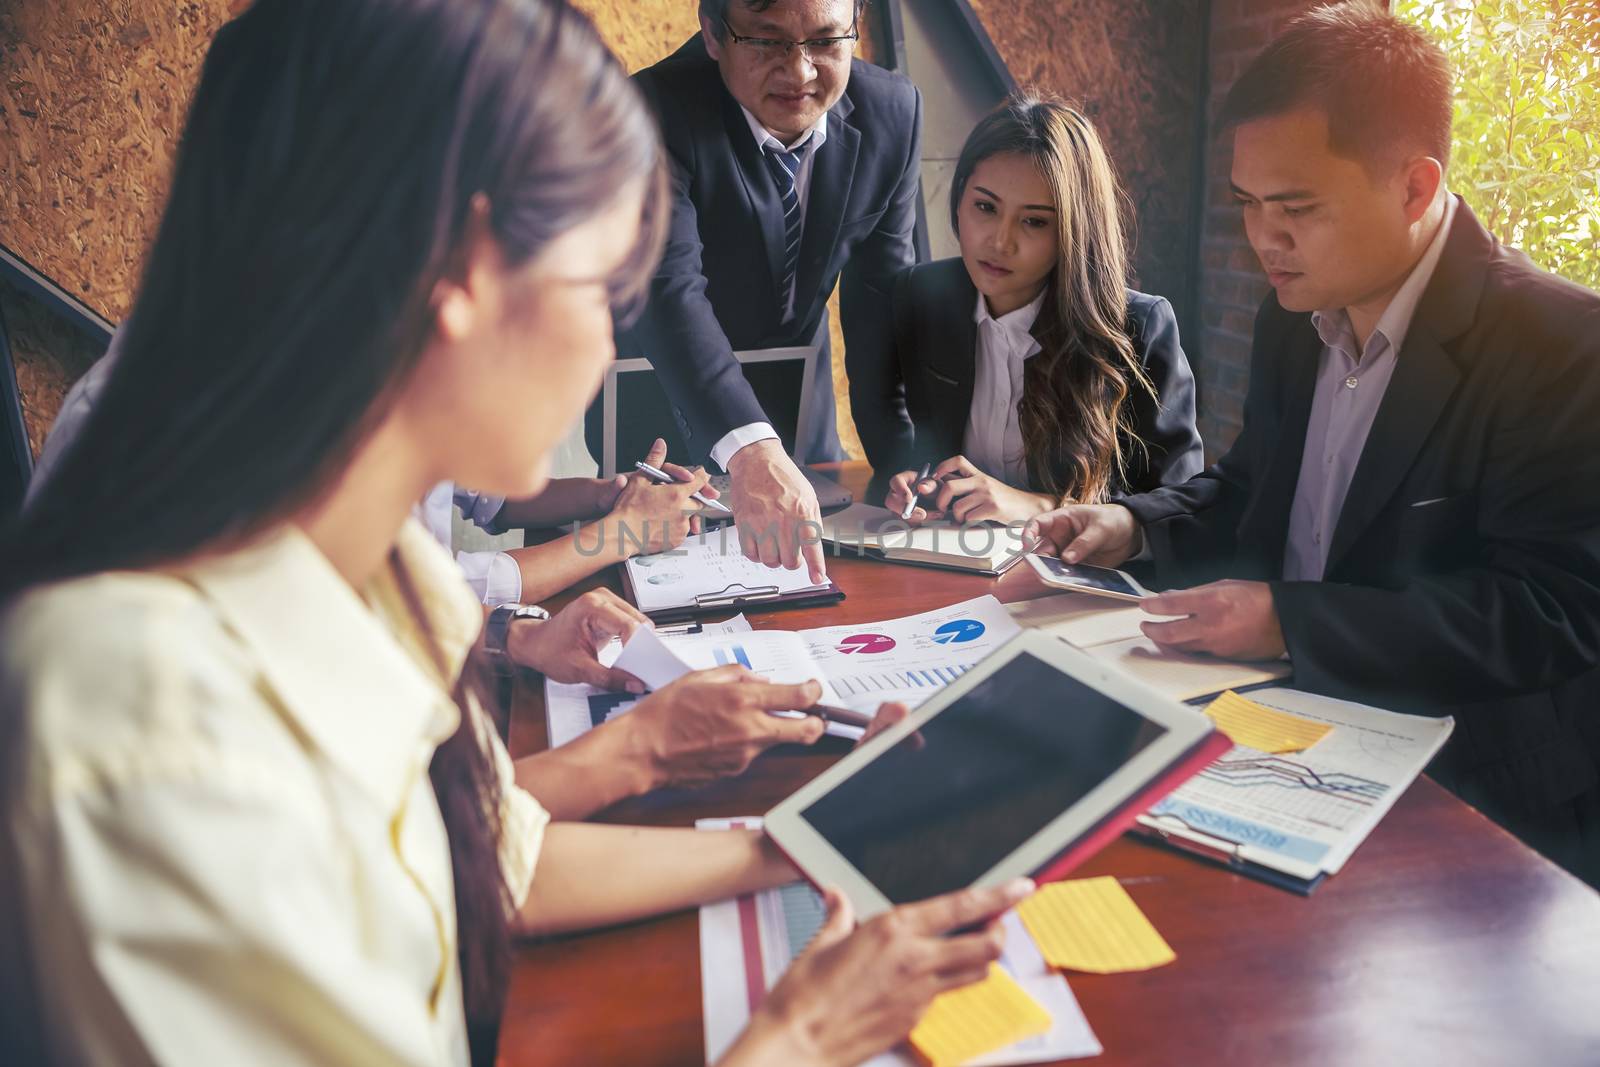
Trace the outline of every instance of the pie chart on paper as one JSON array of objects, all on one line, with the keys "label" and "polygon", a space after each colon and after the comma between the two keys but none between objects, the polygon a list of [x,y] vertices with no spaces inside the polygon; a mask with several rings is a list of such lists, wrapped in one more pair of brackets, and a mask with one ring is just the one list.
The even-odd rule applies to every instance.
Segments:
[{"label": "pie chart on paper", "polygon": [[848,636],[841,639],[837,647],[837,651],[844,654],[876,654],[888,652],[897,645],[893,638],[882,634],[864,633]]},{"label": "pie chart on paper", "polygon": [[958,619],[943,624],[934,631],[933,640],[939,644],[963,643],[978,639],[986,630],[984,624],[976,619]]}]

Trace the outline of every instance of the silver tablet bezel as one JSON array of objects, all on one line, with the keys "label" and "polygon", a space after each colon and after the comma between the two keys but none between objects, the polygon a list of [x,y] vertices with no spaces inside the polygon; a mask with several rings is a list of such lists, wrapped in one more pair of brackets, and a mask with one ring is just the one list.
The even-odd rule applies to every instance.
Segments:
[{"label": "silver tablet bezel", "polygon": [[1027,557],[1030,566],[1041,581],[1055,589],[1127,602],[1137,602],[1155,594],[1147,589],[1131,575],[1121,569],[1088,564],[1078,564],[1114,573],[1138,591],[1137,595],[1105,590],[1077,584],[1061,578],[1048,570],[1045,561],[1036,553],[1029,553]]},{"label": "silver tablet bezel", "polygon": [[1092,658],[1053,636],[1035,631],[1024,631],[894,726],[851,753],[768,812],[763,823],[768,835],[816,886],[838,886],[850,899],[859,917],[869,917],[895,906],[802,816],[809,806],[861,771],[912,732],[918,730],[1019,655],[1029,654],[1166,728],[1166,732],[1071,807],[1040,828],[1022,844],[980,876],[974,885],[989,886],[1042,870],[1072,842],[1086,834],[1202,740],[1212,729],[1209,719],[1199,712]]}]

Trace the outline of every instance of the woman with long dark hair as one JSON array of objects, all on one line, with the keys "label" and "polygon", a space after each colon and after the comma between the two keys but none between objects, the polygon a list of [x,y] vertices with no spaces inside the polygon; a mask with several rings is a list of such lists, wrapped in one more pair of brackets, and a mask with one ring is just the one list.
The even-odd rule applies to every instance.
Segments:
[{"label": "woman with long dark hair", "polygon": [[[595,392],[611,353],[611,307],[639,292],[660,245],[664,188],[658,141],[643,106],[586,21],[558,0],[260,0],[218,34],[204,67],[124,348],[94,415],[26,515],[0,537],[0,745],[5,823],[0,895],[25,943],[6,955],[8,1024],[26,1015],[32,1042],[5,1062],[451,1064],[491,1058],[512,930],[551,931],[620,922],[782,882],[795,872],[760,835],[554,823],[515,781],[466,658],[483,616],[448,557],[408,514],[427,488],[448,479],[513,496],[540,489],[548,451]],[[997,929],[942,936],[1013,905],[1027,884],[909,905],[856,931],[838,894],[823,934],[777,986],[727,1062],[853,1064],[900,1039],[937,992],[982,977],[998,950]],[[679,696],[805,708],[815,687],[772,687],[727,669],[697,677]]]},{"label": "woman with long dark hair", "polygon": [[[911,520],[1022,521],[1067,501],[1099,502],[1185,480],[1203,467],[1203,453],[1195,422],[1194,379],[1179,343],[1176,319],[1167,300],[1127,289],[1129,256],[1116,175],[1091,122],[1055,99],[1015,95],[973,128],[951,179],[950,218],[962,256],[909,268],[898,279],[893,293],[897,347],[915,432],[913,463],[932,467]],[[900,514],[921,471],[907,471],[891,479],[887,506]]]}]

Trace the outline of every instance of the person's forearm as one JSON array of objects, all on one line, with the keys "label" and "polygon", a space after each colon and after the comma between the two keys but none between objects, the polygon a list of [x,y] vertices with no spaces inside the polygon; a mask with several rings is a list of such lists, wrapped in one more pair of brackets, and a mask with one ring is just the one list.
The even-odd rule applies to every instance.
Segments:
[{"label": "person's forearm", "polygon": [[515,766],[516,783],[533,795],[556,820],[580,820],[618,801],[651,791],[663,782],[648,754],[632,743],[637,733],[620,720],[603,724],[564,745],[517,760]]},{"label": "person's forearm", "polygon": [[625,554],[596,524],[580,527],[576,534],[570,533],[543,544],[507,551],[521,571],[522,598],[523,603],[536,603],[555,595],[623,558]]},{"label": "person's forearm", "polygon": [[535,496],[521,499],[507,499],[495,517],[497,525],[503,528],[552,527],[577,520],[589,519],[597,515],[597,483],[595,479],[579,478],[552,479],[544,491]]},{"label": "person's forearm", "polygon": [[760,831],[703,831],[557,822],[547,828],[532,886],[519,912],[519,929],[526,934],[543,934],[613,925],[780,885],[797,877],[796,871]]}]

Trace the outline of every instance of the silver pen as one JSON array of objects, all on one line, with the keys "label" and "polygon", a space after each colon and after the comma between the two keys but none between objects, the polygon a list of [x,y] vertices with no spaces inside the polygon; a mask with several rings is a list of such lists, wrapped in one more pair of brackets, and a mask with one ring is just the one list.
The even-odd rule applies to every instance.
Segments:
[{"label": "silver pen", "polygon": [[[636,469],[659,484],[680,484],[677,479],[663,471],[643,461],[639,461],[634,464]],[[723,504],[718,500],[705,497],[699,492],[692,493],[690,498],[710,509],[732,514],[732,509]]]},{"label": "silver pen", "polygon": [[912,486],[912,494],[906,506],[901,514],[899,519],[908,520],[919,503],[919,494],[916,487],[929,478],[931,470],[931,464],[925,462],[918,477]]}]

